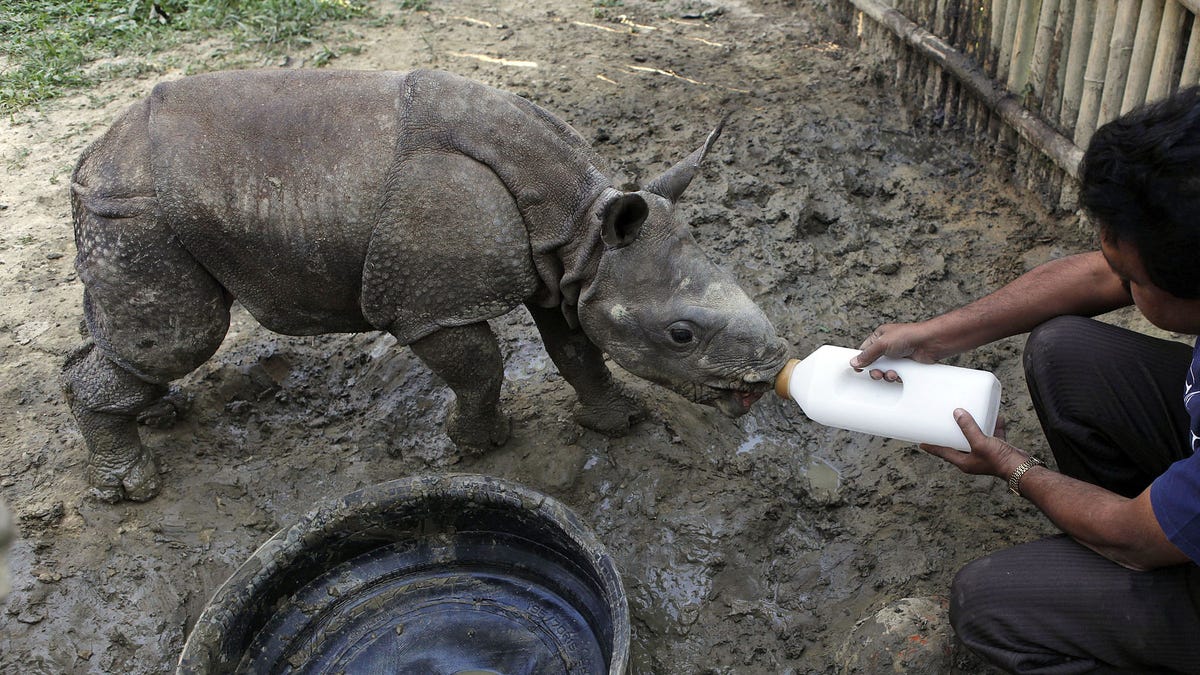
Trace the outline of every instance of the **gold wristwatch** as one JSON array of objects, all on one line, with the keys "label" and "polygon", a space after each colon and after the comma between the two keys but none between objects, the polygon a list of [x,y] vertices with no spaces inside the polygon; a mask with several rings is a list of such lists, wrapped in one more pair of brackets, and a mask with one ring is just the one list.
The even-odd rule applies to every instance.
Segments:
[{"label": "gold wristwatch", "polygon": [[1029,470],[1035,466],[1044,466],[1044,462],[1039,459],[1031,456],[1014,469],[1008,480],[1008,489],[1015,495],[1022,496],[1019,490],[1020,482],[1023,475]]}]

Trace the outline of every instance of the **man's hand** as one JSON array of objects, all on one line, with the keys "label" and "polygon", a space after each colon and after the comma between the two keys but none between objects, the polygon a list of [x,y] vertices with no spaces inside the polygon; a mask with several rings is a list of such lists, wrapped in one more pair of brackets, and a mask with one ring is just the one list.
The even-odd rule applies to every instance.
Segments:
[{"label": "man's hand", "polygon": [[[1187,556],[1168,540],[1157,520],[1150,502],[1150,487],[1133,500],[1043,467],[1036,467],[1021,478],[1021,494],[1032,502],[1063,531],[1094,551],[1129,569],[1145,570],[1191,562]],[[995,476],[1007,480],[1015,468],[1029,456],[1006,441],[1003,420],[998,420],[995,437],[986,437],[967,411],[958,408],[954,416],[970,445],[972,452],[966,453],[947,447],[921,444],[921,449],[954,465],[964,473]]]},{"label": "man's hand", "polygon": [[[860,346],[860,352],[849,364],[857,370],[862,370],[882,356],[893,358],[908,358],[923,363],[934,363],[944,355],[938,353],[928,322],[905,324],[887,324],[877,327]],[[896,371],[884,371],[873,368],[870,372],[871,377],[877,380],[899,381]]]},{"label": "man's hand", "polygon": [[963,409],[955,409],[954,414],[955,419],[971,447],[971,452],[964,452],[948,447],[925,444],[919,444],[921,449],[952,464],[965,473],[975,475],[991,475],[1007,480],[1015,468],[1028,458],[1028,454],[1007,442],[1004,418],[997,419],[995,436],[986,436],[969,413]]}]

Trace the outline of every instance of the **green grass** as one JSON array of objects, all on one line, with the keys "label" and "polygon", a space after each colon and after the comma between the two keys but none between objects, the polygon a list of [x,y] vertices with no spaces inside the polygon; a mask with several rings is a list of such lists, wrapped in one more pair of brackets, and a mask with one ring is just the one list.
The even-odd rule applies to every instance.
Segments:
[{"label": "green grass", "polygon": [[[88,66],[99,59],[111,57],[142,57],[185,41],[194,41],[212,36],[227,36],[239,48],[257,49],[266,54],[282,53],[307,46],[321,37],[322,24],[366,15],[371,12],[363,0],[158,0],[3,0],[0,4],[0,112],[9,114],[77,87],[93,84],[102,74],[90,72]],[[318,65],[328,62],[335,52],[323,46],[314,61]]]}]

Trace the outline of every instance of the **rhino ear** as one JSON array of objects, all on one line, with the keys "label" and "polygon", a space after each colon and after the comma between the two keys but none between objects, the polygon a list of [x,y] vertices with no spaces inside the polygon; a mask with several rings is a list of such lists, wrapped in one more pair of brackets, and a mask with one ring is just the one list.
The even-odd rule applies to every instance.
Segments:
[{"label": "rhino ear", "polygon": [[719,137],[728,118],[728,114],[709,135],[702,146],[686,158],[673,166],[647,184],[645,190],[661,196],[674,203],[691,182],[701,163],[712,146]]},{"label": "rhino ear", "polygon": [[649,213],[649,207],[643,198],[635,193],[623,193],[608,201],[604,206],[602,213],[601,239],[610,248],[620,248],[633,242],[639,235],[642,225]]}]

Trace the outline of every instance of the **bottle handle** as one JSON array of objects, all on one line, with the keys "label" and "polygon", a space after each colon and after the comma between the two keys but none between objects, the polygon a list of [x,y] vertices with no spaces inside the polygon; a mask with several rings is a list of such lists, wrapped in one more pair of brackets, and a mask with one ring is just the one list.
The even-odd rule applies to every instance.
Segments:
[{"label": "bottle handle", "polygon": [[862,370],[869,372],[872,370],[891,371],[895,371],[902,381],[904,381],[906,372],[911,373],[912,364],[925,365],[907,358],[896,358],[881,356]]}]

